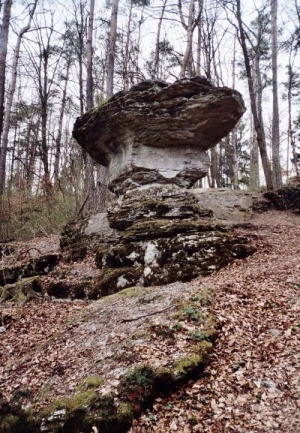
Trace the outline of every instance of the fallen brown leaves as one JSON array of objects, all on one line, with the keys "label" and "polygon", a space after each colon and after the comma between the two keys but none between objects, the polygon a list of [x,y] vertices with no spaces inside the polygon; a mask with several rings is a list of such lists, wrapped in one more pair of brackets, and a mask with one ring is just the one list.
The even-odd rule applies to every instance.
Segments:
[{"label": "fallen brown leaves", "polygon": [[[183,329],[176,334],[169,331],[177,322],[171,307],[202,287],[213,287],[215,300],[213,306],[220,329],[212,361],[204,376],[196,382],[191,382],[167,397],[161,396],[155,400],[153,409],[134,422],[131,433],[160,433],[167,432],[190,433],[271,433],[300,432],[300,317],[300,217],[284,212],[269,212],[252,218],[252,228],[241,230],[241,234],[253,234],[258,250],[252,257],[237,261],[211,276],[185,284],[178,283],[160,288],[143,289],[140,296],[117,297],[109,302],[96,302],[86,307],[85,301],[63,302],[43,301],[18,307],[7,304],[0,306],[5,332],[0,333],[0,391],[9,397],[18,393],[23,403],[34,402],[37,408],[57,396],[71,393],[80,379],[91,374],[100,374],[106,377],[103,391],[115,388],[120,377],[129,366],[140,363],[164,366],[189,349],[189,337],[195,330],[192,323],[183,320]],[[79,278],[84,269],[84,265],[77,271],[64,267],[68,278],[71,272]]]},{"label": "fallen brown leaves", "polygon": [[[31,302],[20,308],[7,302],[1,307],[5,330],[2,334],[0,353],[2,357],[0,371],[1,379],[0,390],[6,399],[17,399],[24,407],[33,406],[36,413],[57,397],[71,395],[80,381],[88,376],[99,375],[103,378],[103,385],[99,387],[99,393],[116,392],[121,376],[129,369],[145,363],[153,367],[168,367],[185,356],[193,353],[193,346],[198,343],[199,333],[205,330],[206,320],[209,316],[210,304],[201,306],[202,294],[198,291],[199,299],[189,300],[196,289],[190,284],[175,283],[167,286],[128,289],[119,294],[95,302],[75,301],[54,299],[42,300],[38,303]],[[190,309],[186,315],[183,305],[185,301]],[[67,273],[68,269],[64,264],[59,268]],[[208,300],[210,295],[205,292],[204,299]],[[74,265],[76,271],[79,279],[78,267]],[[190,316],[196,315],[197,320]]]},{"label": "fallen brown leaves", "polygon": [[0,320],[5,331],[1,333],[0,348],[0,390],[5,396],[10,397],[17,391],[21,391],[19,397],[28,397],[39,394],[51,376],[60,376],[68,366],[65,359],[61,359],[59,348],[52,350],[52,346],[70,319],[86,305],[85,301],[70,302],[66,301],[57,303],[42,300],[38,302],[33,302],[20,306],[8,302],[1,306],[0,315]]},{"label": "fallen brown leaves", "polygon": [[212,276],[198,280],[198,284],[205,284],[214,288],[215,302],[215,312],[221,328],[211,363],[207,369],[205,377],[166,398],[156,400],[153,410],[134,423],[132,433],[192,432],[219,433],[246,433],[300,432],[300,285],[300,217],[288,213],[268,212],[267,214],[255,216],[252,221],[258,235],[258,252],[247,259],[235,262]]}]

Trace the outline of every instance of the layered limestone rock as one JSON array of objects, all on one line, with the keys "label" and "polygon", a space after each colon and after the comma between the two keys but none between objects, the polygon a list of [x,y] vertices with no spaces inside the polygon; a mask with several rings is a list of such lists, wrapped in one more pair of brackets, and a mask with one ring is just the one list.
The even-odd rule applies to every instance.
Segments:
[{"label": "layered limestone rock", "polygon": [[119,195],[140,185],[161,184],[170,183],[183,187],[190,187],[199,179],[207,174],[209,162],[206,151],[215,145],[233,129],[245,110],[241,95],[237,91],[224,87],[215,87],[204,77],[194,77],[196,78],[179,80],[172,84],[159,81],[145,81],[135,86],[128,92],[119,92],[103,105],[94,109],[77,119],[74,127],[73,136],[82,147],[86,149],[97,162],[109,168],[108,183],[110,189]]},{"label": "layered limestone rock", "polygon": [[[208,158],[206,151],[215,145],[233,129],[245,110],[241,95],[232,89],[213,87],[204,77],[176,81],[170,85],[160,81],[147,81],[135,86],[128,92],[120,92],[101,107],[97,107],[77,120],[74,129],[74,136],[82,147],[86,149],[96,161],[107,166],[109,170],[108,183],[110,189],[118,195],[105,214],[99,215],[80,232],[82,236],[97,232],[97,224],[102,221],[105,237],[99,232],[96,261],[101,273],[97,286],[99,296],[110,294],[127,287],[139,284],[146,286],[171,283],[177,281],[188,281],[199,275],[207,275],[236,259],[245,257],[253,251],[246,238],[234,234],[231,225],[217,217],[212,207],[191,190],[187,189],[208,172]],[[241,198],[236,197],[235,208],[242,208]]]},{"label": "layered limestone rock", "polygon": [[146,190],[132,191],[123,197],[122,202],[108,209],[108,218],[110,225],[116,229],[120,235],[118,242],[112,243],[107,242],[99,245],[96,257],[98,267],[103,271],[98,284],[98,290],[100,297],[137,284],[146,286],[167,284],[177,281],[188,281],[200,275],[206,275],[217,270],[236,259],[245,257],[254,251],[246,238],[233,233],[233,225],[215,218],[212,210],[202,206],[192,190],[185,190],[170,186],[152,187]]}]

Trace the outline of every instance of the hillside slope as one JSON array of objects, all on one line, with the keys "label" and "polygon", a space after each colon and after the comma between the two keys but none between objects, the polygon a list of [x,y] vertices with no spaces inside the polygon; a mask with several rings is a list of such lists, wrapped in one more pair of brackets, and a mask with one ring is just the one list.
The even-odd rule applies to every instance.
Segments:
[{"label": "hillside slope", "polygon": [[300,217],[286,212],[273,212],[253,216],[251,222],[256,231],[258,249],[257,253],[241,261],[237,261],[209,277],[197,280],[198,284],[204,284],[214,289],[215,299],[214,309],[220,328],[216,346],[209,366],[204,377],[166,398],[156,400],[153,411],[143,416],[132,428],[132,433],[145,432],[161,432],[250,433],[300,432],[300,286]]},{"label": "hillside slope", "polygon": [[[145,413],[131,425],[130,433],[170,432],[247,433],[300,432],[300,379],[299,372],[300,350],[300,324],[299,320],[300,300],[300,217],[288,212],[271,211],[253,216],[248,226],[239,229],[239,233],[251,238],[257,249],[255,254],[245,259],[238,260],[208,277],[200,278],[189,283],[175,283],[164,287],[127,289],[124,293],[97,301],[37,300],[20,306],[7,302],[1,305],[2,327],[0,345],[0,391],[3,396],[36,411],[42,410],[57,397],[72,394],[84,378],[102,376],[102,381],[97,384],[99,392],[118,391],[121,374],[134,365],[149,365],[153,367],[173,368],[178,377],[179,371],[176,361],[191,354],[199,341],[210,339],[211,317],[215,317],[218,335],[210,363],[201,379],[190,381],[169,395],[158,395],[152,410]],[[93,265],[86,264],[73,270],[79,279],[84,267],[92,269]]]}]

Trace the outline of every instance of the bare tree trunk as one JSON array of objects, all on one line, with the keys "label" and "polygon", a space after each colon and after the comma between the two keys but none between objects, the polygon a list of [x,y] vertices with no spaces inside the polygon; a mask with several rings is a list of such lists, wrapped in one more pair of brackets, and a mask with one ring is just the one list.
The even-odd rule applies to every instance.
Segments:
[{"label": "bare tree trunk", "polygon": [[[236,191],[237,190],[239,189],[238,168],[238,164],[237,143],[237,128],[235,127],[232,132],[231,134],[232,154],[232,159],[233,177],[232,181],[233,187]],[[234,90],[236,86],[235,80],[236,76],[236,40],[237,38],[235,33],[234,37],[233,50],[233,58],[232,62],[233,66],[232,73],[232,86]]]},{"label": "bare tree trunk", "polygon": [[[27,194],[30,196],[32,193],[32,186],[34,177],[34,173],[35,163],[37,151],[37,145],[39,133],[39,129],[37,128],[34,135],[33,140],[32,142],[27,143],[27,148],[26,163],[27,171],[26,188]],[[30,134],[29,137],[30,139]]]},{"label": "bare tree trunk", "polygon": [[[112,5],[110,27],[109,43],[108,47],[107,64],[106,92],[107,98],[111,98],[113,96],[114,86],[114,76],[115,56],[116,46],[117,28],[118,8],[119,4],[119,0],[112,0]],[[104,209],[105,204],[106,190],[106,186],[107,168],[101,165],[100,166],[98,172],[97,178],[99,185],[100,193],[99,202]]]},{"label": "bare tree trunk", "polygon": [[253,123],[253,116],[251,116],[250,121],[250,164],[249,183],[249,187],[250,191],[258,191],[260,186],[259,181],[259,159],[257,141],[256,136],[256,132]]},{"label": "bare tree trunk", "polygon": [[5,80],[6,64],[6,60],[8,41],[8,36],[10,23],[12,0],[6,0],[3,7],[3,14],[1,30],[0,35],[0,138],[2,133],[3,127],[4,108],[5,94]]},{"label": "bare tree trunk", "polygon": [[154,79],[154,78],[158,78],[159,69],[160,53],[160,37],[162,24],[165,11],[167,3],[168,0],[164,0],[161,13],[159,20],[157,32],[156,37],[156,41],[154,59],[153,66],[151,74],[151,78]]},{"label": "bare tree trunk", "polygon": [[198,0],[199,13],[199,17],[197,25],[197,47],[196,66],[196,75],[198,75],[198,77],[201,73],[201,59],[202,41],[201,22],[203,7],[203,0]]},{"label": "bare tree trunk", "polygon": [[56,186],[59,178],[60,161],[61,155],[61,144],[62,134],[63,120],[65,112],[67,99],[67,90],[69,74],[71,63],[71,56],[68,56],[67,61],[65,75],[65,80],[63,89],[62,100],[59,117],[58,124],[58,131],[57,136],[55,142],[55,147],[54,170],[54,176],[53,180],[54,186]]},{"label": "bare tree trunk", "polygon": [[130,85],[130,79],[129,74],[130,66],[129,62],[130,58],[130,47],[131,27],[133,4],[131,0],[130,5],[129,14],[128,18],[127,27],[126,41],[125,46],[124,63],[123,67],[124,73],[123,80],[124,78],[124,90],[128,92]]},{"label": "bare tree trunk", "polygon": [[187,43],[186,50],[184,55],[180,73],[179,77],[184,78],[186,74],[187,67],[191,57],[192,50],[193,34],[194,28],[195,28],[193,24],[194,20],[194,6],[195,0],[190,0],[189,9],[188,19],[188,23],[186,25],[185,23],[182,12],[181,0],[179,0],[180,15],[183,26],[186,28],[187,34]]},{"label": "bare tree trunk", "polygon": [[261,130],[261,134],[263,138],[264,142],[266,142],[265,133],[264,123],[263,119],[262,98],[263,94],[262,81],[261,75],[260,60],[260,55],[261,54],[257,53],[254,60],[255,69],[256,87],[256,92],[257,110],[257,114],[260,124]]},{"label": "bare tree trunk", "polygon": [[255,131],[256,129],[257,140],[260,152],[267,188],[269,190],[273,190],[272,173],[271,167],[266,148],[266,143],[263,136],[261,126],[257,112],[257,106],[255,96],[253,80],[251,70],[249,57],[246,44],[246,40],[241,14],[241,9],[240,0],[236,0],[237,10],[237,17],[240,35],[240,41],[243,53],[247,77],[250,100],[251,104],[251,109],[254,123]]},{"label": "bare tree trunk", "polygon": [[[94,11],[95,4],[95,0],[90,0],[90,5],[86,48],[87,70],[86,95],[86,110],[88,111],[92,109],[94,104],[94,96],[93,73],[93,65],[92,61],[93,47]],[[96,194],[94,178],[94,163],[90,155],[87,153],[85,164],[85,189],[88,198],[86,202],[86,212],[89,214],[96,210],[95,200]]]},{"label": "bare tree trunk", "polygon": [[210,169],[211,171],[211,178],[210,187],[213,188],[219,188],[221,187],[220,180],[220,167],[219,162],[218,153],[215,147],[214,147],[210,149],[211,159]]},{"label": "bare tree trunk", "polygon": [[289,62],[288,69],[288,137],[287,160],[287,176],[289,176],[289,159],[290,157],[289,152],[291,146],[292,154],[292,162],[294,166],[297,177],[300,173],[297,154],[296,150],[296,146],[294,133],[292,125],[292,97],[293,81],[293,77],[294,73],[292,70],[291,62]]},{"label": "bare tree trunk", "polygon": [[95,0],[90,0],[90,5],[89,18],[87,38],[86,48],[87,68],[86,96],[87,100],[86,101],[86,107],[87,111],[93,108],[94,102],[94,96],[93,73],[93,65],[92,61],[93,49],[93,42],[94,14]]},{"label": "bare tree trunk", "polygon": [[81,116],[84,112],[84,94],[83,77],[84,55],[84,40],[86,28],[85,3],[81,0],[80,0],[79,5],[79,12],[78,12],[76,4],[74,0],[73,1],[74,12],[75,18],[75,23],[77,32],[78,40],[78,46],[76,46],[76,50],[78,59],[79,73],[79,94],[80,112]]},{"label": "bare tree trunk", "polygon": [[277,25],[277,0],[271,0],[271,16],[272,38],[272,84],[273,106],[272,131],[272,151],[273,173],[273,184],[274,188],[279,189],[282,185],[282,178],[280,162],[280,156],[279,152],[280,144],[279,118],[278,97],[278,81],[277,74],[278,76],[277,53],[278,48],[277,39],[277,32],[278,34]]},{"label": "bare tree trunk", "polygon": [[109,44],[108,48],[107,67],[107,72],[106,89],[107,97],[110,98],[113,96],[114,70],[115,62],[115,50],[116,46],[117,26],[118,10],[119,0],[112,0],[112,5],[111,16],[110,27]]},{"label": "bare tree trunk", "polygon": [[27,25],[21,29],[18,35],[14,55],[12,68],[11,75],[11,80],[6,102],[4,120],[3,124],[2,145],[0,156],[0,203],[3,197],[5,182],[5,173],[7,152],[8,142],[8,138],[12,105],[16,86],[18,60],[19,62],[20,48],[21,44],[23,35],[30,29],[32,20],[36,7],[38,0],[35,1],[29,15],[29,17]]},{"label": "bare tree trunk", "polygon": [[44,169],[44,189],[46,194],[50,193],[51,188],[51,184],[49,164],[49,152],[47,138],[47,131],[48,109],[48,90],[47,92],[48,78],[47,74],[48,72],[48,66],[49,46],[43,50],[44,59],[43,66],[43,78],[40,89],[41,91],[41,133],[42,137],[41,144],[41,157]]}]

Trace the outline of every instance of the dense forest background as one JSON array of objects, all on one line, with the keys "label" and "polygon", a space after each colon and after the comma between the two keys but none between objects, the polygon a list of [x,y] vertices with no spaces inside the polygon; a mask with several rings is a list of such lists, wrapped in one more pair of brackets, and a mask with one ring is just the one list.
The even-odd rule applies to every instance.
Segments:
[{"label": "dense forest background", "polygon": [[72,138],[72,129],[75,118],[90,109],[106,102],[116,91],[128,89],[137,82],[147,79],[159,79],[171,82],[179,78],[204,75],[216,85],[234,87],[242,93],[248,110],[234,131],[209,153],[211,163],[209,176],[197,185],[258,191],[262,188],[273,189],[278,188],[300,172],[300,114],[299,110],[300,88],[299,58],[300,38],[300,7],[297,0],[97,0],[0,0],[1,26],[0,31],[0,240],[47,234],[59,229],[71,218],[101,210],[105,207],[105,168],[94,164]]}]

